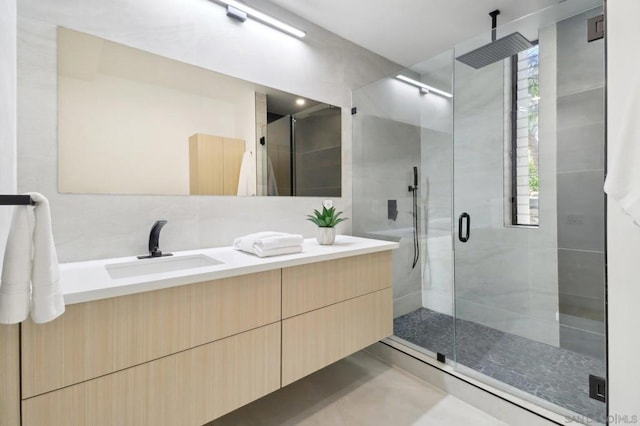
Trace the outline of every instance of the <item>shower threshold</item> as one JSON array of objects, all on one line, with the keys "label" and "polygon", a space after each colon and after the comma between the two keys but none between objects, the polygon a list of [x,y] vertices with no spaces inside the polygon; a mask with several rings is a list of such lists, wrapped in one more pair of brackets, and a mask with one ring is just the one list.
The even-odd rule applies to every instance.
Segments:
[{"label": "shower threshold", "polygon": [[533,397],[584,417],[584,422],[594,421],[606,424],[606,407],[604,403],[589,398],[588,379],[589,374],[605,376],[605,364],[603,360],[598,359],[494,329],[474,322],[458,319],[455,323],[457,358],[454,358],[454,317],[423,308],[394,319],[394,336],[430,352],[443,354],[450,360],[456,359],[456,369],[460,371],[471,371],[487,377],[493,382],[504,384]]}]

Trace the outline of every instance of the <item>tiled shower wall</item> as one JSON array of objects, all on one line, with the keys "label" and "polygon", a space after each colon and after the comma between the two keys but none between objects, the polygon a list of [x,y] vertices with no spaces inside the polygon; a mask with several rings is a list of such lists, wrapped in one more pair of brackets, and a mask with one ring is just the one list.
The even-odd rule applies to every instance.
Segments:
[{"label": "tiled shower wall", "polygon": [[557,106],[558,126],[557,134],[558,230],[558,273],[560,321],[560,346],[578,352],[600,358],[604,356],[604,197],[603,189],[604,173],[604,137],[605,133],[604,110],[604,40],[587,42],[587,19],[602,14],[602,9],[598,8],[557,24],[558,42],[557,60],[558,66],[557,82],[558,94]]},{"label": "tiled shower wall", "polygon": [[[394,251],[393,261],[394,317],[400,316],[421,307],[421,277],[422,269],[420,264],[413,268],[412,197],[407,188],[412,182],[412,166],[420,166],[420,97],[416,89],[392,78],[385,78],[353,92],[353,105],[358,109],[353,118],[353,228],[354,235],[398,241],[400,248]],[[395,219],[388,219],[387,200],[396,200],[398,213]]]},{"label": "tiled shower wall", "polygon": [[[452,110],[450,98],[432,94],[421,94],[417,88],[389,76],[353,92],[353,104],[358,110],[353,119],[353,229],[355,235],[399,241],[400,248],[394,252],[394,316],[397,317],[423,307],[452,315],[452,262],[451,231],[452,147],[451,142]],[[407,69],[402,73],[446,91],[451,91],[452,52],[448,51],[421,64],[422,76]],[[418,167],[419,178],[418,198],[419,237],[421,253],[418,264],[413,268],[413,198],[407,187],[413,183],[413,167]],[[395,219],[388,218],[388,200],[396,201],[398,213]]]}]

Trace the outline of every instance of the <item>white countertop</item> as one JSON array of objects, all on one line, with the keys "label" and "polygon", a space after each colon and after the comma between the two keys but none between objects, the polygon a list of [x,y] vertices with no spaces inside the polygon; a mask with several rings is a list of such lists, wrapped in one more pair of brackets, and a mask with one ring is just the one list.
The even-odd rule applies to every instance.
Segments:
[{"label": "white countertop", "polygon": [[224,264],[151,274],[119,279],[112,279],[104,266],[126,262],[152,262],[157,259],[137,260],[136,256],[60,264],[60,279],[66,305],[138,293],[206,281],[311,263],[389,250],[398,248],[398,243],[386,241],[339,235],[332,246],[320,246],[314,238],[305,239],[302,253],[262,258],[226,247],[173,252],[174,256],[184,256],[202,254],[220,260]]}]

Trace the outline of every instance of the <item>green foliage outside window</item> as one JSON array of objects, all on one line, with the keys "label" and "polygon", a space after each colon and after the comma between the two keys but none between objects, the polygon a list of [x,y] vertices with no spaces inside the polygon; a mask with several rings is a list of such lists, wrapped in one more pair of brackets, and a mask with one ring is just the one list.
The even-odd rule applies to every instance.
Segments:
[{"label": "green foliage outside window", "polygon": [[529,187],[530,193],[533,192],[539,192],[539,177],[538,170],[533,160],[530,157],[529,162]]}]

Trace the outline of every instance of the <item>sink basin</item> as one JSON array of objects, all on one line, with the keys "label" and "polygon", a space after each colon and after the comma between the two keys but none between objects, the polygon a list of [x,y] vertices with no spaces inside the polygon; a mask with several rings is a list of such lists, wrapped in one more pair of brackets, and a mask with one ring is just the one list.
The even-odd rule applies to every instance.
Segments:
[{"label": "sink basin", "polygon": [[220,260],[201,254],[196,255],[163,257],[155,259],[141,259],[128,262],[106,265],[105,267],[111,278],[116,279],[132,277],[166,272],[170,272],[217,265],[224,264]]}]

